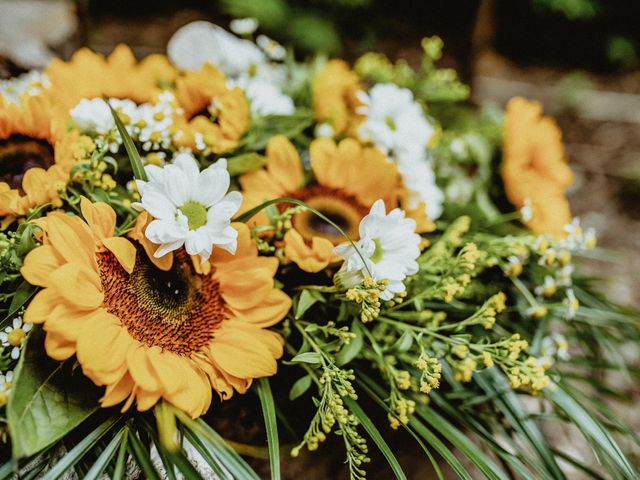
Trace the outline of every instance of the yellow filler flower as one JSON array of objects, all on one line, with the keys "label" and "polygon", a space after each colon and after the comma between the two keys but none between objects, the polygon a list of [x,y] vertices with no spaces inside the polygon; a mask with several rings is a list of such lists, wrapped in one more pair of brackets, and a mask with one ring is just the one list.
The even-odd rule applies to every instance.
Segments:
[{"label": "yellow filler flower", "polygon": [[104,408],[125,402],[121,410],[127,410],[135,400],[138,411],[148,410],[162,398],[195,418],[208,410],[214,389],[223,400],[230,398],[235,390],[244,394],[255,378],[273,375],[277,369],[276,359],[282,355],[283,341],[279,335],[266,329],[282,319],[291,306],[291,299],[273,284],[278,262],[275,258],[260,257],[245,224],[235,225],[239,233],[236,256],[216,248],[206,275],[196,272],[191,258],[182,250],[175,252],[165,270],[158,269],[138,244],[122,237],[114,237],[116,215],[110,206],[82,198],[81,208],[84,219],[51,212],[40,224],[44,231],[44,244],[28,254],[20,272],[27,281],[42,288],[29,305],[23,316],[26,322],[43,324],[46,332],[45,348],[50,357],[62,361],[75,355],[83,371],[95,384],[107,387],[101,403]]}]

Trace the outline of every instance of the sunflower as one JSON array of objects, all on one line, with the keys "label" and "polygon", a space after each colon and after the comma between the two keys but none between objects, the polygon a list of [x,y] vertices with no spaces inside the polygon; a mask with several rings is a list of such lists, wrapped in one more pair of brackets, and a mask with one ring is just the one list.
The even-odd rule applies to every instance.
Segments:
[{"label": "sunflower", "polygon": [[59,119],[54,114],[50,100],[43,96],[29,96],[19,103],[7,103],[0,95],[0,215],[13,217],[25,215],[28,209],[47,203],[60,204],[59,191],[66,185],[72,166],[78,161],[88,156],[95,147],[92,141],[87,137],[79,135],[76,131],[66,132]]},{"label": "sunflower", "polygon": [[205,64],[198,72],[188,71],[176,81],[176,98],[185,115],[182,125],[178,124],[176,128],[180,133],[174,137],[174,141],[178,147],[187,147],[194,150],[211,152],[219,154],[233,150],[238,144],[249,124],[249,107],[243,91],[238,87],[228,88],[225,76],[218,70],[210,64]]},{"label": "sunflower", "polygon": [[363,89],[359,76],[349,68],[348,64],[341,60],[331,60],[326,65],[314,78],[312,82],[312,88],[314,115],[318,123],[327,123],[331,125],[336,135],[354,133],[361,117],[355,111],[362,104],[356,94]]},{"label": "sunflower", "polygon": [[105,57],[86,48],[78,50],[68,62],[55,58],[46,69],[45,73],[51,82],[50,95],[66,114],[82,99],[108,98],[130,99],[139,104],[153,102],[164,86],[174,82],[179,73],[166,57],[158,54],[150,55],[138,63],[131,49],[124,45],[118,45],[109,56]]},{"label": "sunflower", "polygon": [[[266,168],[244,175],[239,180],[245,200],[242,209],[246,211],[267,200],[282,197],[296,198],[322,213],[345,231],[353,241],[358,238],[358,225],[377,199],[383,199],[388,206],[401,204],[408,197],[395,164],[391,162],[376,148],[363,146],[355,139],[344,139],[338,144],[328,139],[316,139],[310,145],[311,168],[315,181],[307,182],[300,157],[295,148],[286,137],[279,135],[269,141],[266,151],[267,161]],[[304,270],[316,273],[340,258],[333,251],[334,246],[345,241],[341,233],[309,210],[293,215],[291,228],[284,236],[286,256]],[[419,208],[410,212],[417,221],[421,232],[431,229],[432,225],[424,215],[424,205],[420,204]],[[262,215],[256,221],[263,224],[266,218]],[[280,205],[284,210],[288,205]]]},{"label": "sunflower", "polygon": [[176,252],[162,270],[156,267],[139,244],[122,237],[114,237],[116,215],[110,206],[82,198],[81,209],[84,220],[53,211],[39,224],[45,232],[43,245],[27,254],[21,273],[27,281],[42,288],[25,310],[24,321],[43,324],[46,332],[45,348],[49,356],[60,361],[76,356],[84,374],[96,384],[107,387],[100,403],[106,408],[124,402],[122,410],[128,409],[135,402],[139,411],[149,409],[162,398],[194,417],[204,414],[211,402],[213,388],[223,400],[230,398],[234,391],[245,393],[254,378],[273,375],[277,368],[276,359],[282,355],[283,343],[279,335],[266,329],[282,319],[291,306],[290,297],[274,287],[273,278],[279,263],[275,258],[260,257],[245,224],[235,225],[239,233],[237,253],[233,255],[218,249],[212,255],[206,274],[197,272],[190,257],[183,251]]},{"label": "sunflower", "polygon": [[502,171],[502,176],[507,196],[510,202],[518,208],[523,207],[528,200],[531,204],[533,216],[526,224],[536,234],[549,234],[558,238],[565,237],[564,226],[572,221],[569,204],[565,196],[565,192],[573,180],[573,174],[567,163],[561,139],[561,132],[554,120],[542,114],[542,107],[539,103],[516,97],[509,101],[506,108]]}]

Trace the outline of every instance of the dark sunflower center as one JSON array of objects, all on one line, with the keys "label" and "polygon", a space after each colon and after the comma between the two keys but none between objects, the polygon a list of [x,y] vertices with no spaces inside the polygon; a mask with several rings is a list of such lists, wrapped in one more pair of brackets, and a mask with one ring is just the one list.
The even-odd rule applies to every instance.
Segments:
[{"label": "dark sunflower center", "polygon": [[21,135],[11,135],[9,138],[0,140],[0,182],[5,182],[11,186],[11,188],[21,189],[23,179],[25,172],[31,168],[38,167],[46,169],[54,164],[54,152],[52,146],[45,140],[32,138]]},{"label": "dark sunflower center", "polygon": [[98,262],[104,295],[104,306],[109,312],[118,317],[127,328],[131,336],[147,346],[157,346],[178,354],[187,356],[201,349],[207,345],[220,325],[229,315],[229,311],[220,293],[220,284],[210,275],[198,275],[194,270],[190,260],[183,251],[175,255],[173,267],[167,272],[160,270],[149,261],[144,251],[138,249],[134,271],[128,275],[110,252],[98,253]]},{"label": "dark sunflower center", "polygon": [[336,226],[343,230],[354,240],[358,238],[358,229],[361,219],[368,213],[368,209],[359,203],[356,198],[338,189],[334,189],[318,185],[314,185],[299,190],[293,193],[292,197],[300,199],[321,213],[335,225],[333,225],[311,211],[305,211],[298,214],[293,218],[293,225],[304,238],[309,241],[315,236],[324,237],[337,244],[347,241]]}]

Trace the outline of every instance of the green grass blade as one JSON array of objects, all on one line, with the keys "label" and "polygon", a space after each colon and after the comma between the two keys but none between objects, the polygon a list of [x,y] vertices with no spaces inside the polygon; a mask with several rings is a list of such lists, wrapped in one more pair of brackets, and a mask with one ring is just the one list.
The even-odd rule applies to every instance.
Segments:
[{"label": "green grass blade", "polygon": [[215,456],[235,480],[260,480],[260,478],[253,470],[233,449],[229,447],[221,436],[207,424],[202,419],[194,420],[179,410],[175,409],[176,416],[184,426],[192,432],[208,449],[211,455]]},{"label": "green grass blade", "polygon": [[130,434],[129,427],[125,427],[124,432],[123,438],[120,445],[116,459],[116,463],[114,469],[112,480],[121,480],[124,476],[126,464],[126,456],[128,449],[128,438]]},{"label": "green grass blade", "polygon": [[586,409],[559,385],[555,385],[547,388],[543,392],[545,397],[550,400],[568,416],[571,421],[583,434],[596,450],[600,450],[604,453],[611,464],[617,468],[624,478],[635,479],[640,478],[640,475],[636,469],[631,463],[608,430]]},{"label": "green grass blade", "polygon": [[150,458],[150,453],[147,447],[146,449],[142,442],[138,437],[136,433],[132,432],[131,433],[128,438],[129,439],[130,451],[147,480],[160,480],[160,477],[157,471],[154,467]]},{"label": "green grass blade", "polygon": [[424,421],[430,425],[452,444],[484,474],[487,479],[492,480],[508,480],[508,476],[488,457],[481,452],[475,444],[469,440],[468,436],[461,432],[446,420],[435,412],[431,407],[416,404],[416,412]]},{"label": "green grass blade", "polygon": [[268,378],[261,378],[257,380],[257,390],[261,404],[264,418],[268,444],[269,458],[271,470],[271,480],[280,480],[281,476],[280,469],[280,465],[279,442],[274,400]]},{"label": "green grass blade", "polygon": [[14,464],[12,460],[9,460],[9,461],[3,464],[0,468],[0,480],[5,480],[14,476],[14,473],[13,468]]},{"label": "green grass blade", "polygon": [[86,436],[77,444],[42,477],[42,480],[56,480],[64,475],[68,471],[87,453],[94,447],[97,443],[116,423],[118,419],[112,418],[107,420],[100,425]]},{"label": "green grass blade", "polygon": [[389,447],[378,430],[357,402],[349,397],[344,397],[344,401],[349,410],[356,416],[365,430],[380,450],[391,468],[395,476],[399,480],[408,480],[402,469],[398,461]]},{"label": "green grass blade", "polygon": [[500,410],[515,431],[520,434],[521,438],[526,441],[531,450],[538,456],[542,463],[539,467],[544,467],[544,470],[538,469],[539,473],[546,478],[559,479],[564,479],[565,476],[559,467],[547,441],[534,422],[523,408],[515,393],[501,373],[495,367],[474,375],[474,379],[487,394],[495,394],[496,396],[493,402]]},{"label": "green grass blade", "polygon": [[141,158],[136,148],[134,143],[117,113],[112,107],[110,103],[106,100],[105,100],[110,110],[115,122],[117,128],[121,137],[132,167],[133,174],[136,179],[146,181],[148,180]]},{"label": "green grass blade", "polygon": [[218,460],[215,455],[215,452],[212,452],[194,433],[187,429],[185,429],[184,434],[185,437],[202,456],[207,462],[219,479],[229,479],[229,474],[220,465]]},{"label": "green grass blade", "polygon": [[125,428],[123,428],[118,431],[105,448],[91,467],[84,477],[84,480],[97,480],[115,455],[125,435]]}]

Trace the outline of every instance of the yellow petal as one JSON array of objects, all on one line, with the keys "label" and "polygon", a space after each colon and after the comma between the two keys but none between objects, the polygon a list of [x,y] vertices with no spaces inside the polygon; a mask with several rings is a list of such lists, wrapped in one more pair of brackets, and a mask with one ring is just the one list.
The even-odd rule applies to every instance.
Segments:
[{"label": "yellow petal", "polygon": [[119,404],[129,397],[134,387],[134,383],[130,375],[127,373],[116,383],[107,386],[104,396],[100,400],[102,406],[106,408]]},{"label": "yellow petal", "polygon": [[55,333],[47,333],[45,340],[45,350],[48,356],[57,361],[63,361],[71,357],[75,353],[76,349],[75,343],[69,341]]},{"label": "yellow petal", "polygon": [[268,143],[266,148],[267,164],[267,169],[272,178],[277,181],[285,192],[291,192],[301,187],[304,179],[304,174],[301,160],[293,144],[283,135],[275,135]]},{"label": "yellow petal", "polygon": [[134,269],[136,256],[136,248],[130,241],[122,237],[110,237],[103,240],[103,245],[114,254],[117,259],[127,273],[131,273]]},{"label": "yellow petal", "polygon": [[43,245],[32,250],[26,257],[23,265],[20,271],[22,275],[30,284],[38,286],[47,286],[49,281],[49,277],[55,270],[61,266],[62,262],[53,247],[49,245]]},{"label": "yellow petal", "polygon": [[290,229],[284,236],[285,245],[284,250],[285,256],[298,265],[302,270],[313,273],[321,271],[331,263],[337,260],[336,254],[334,252],[334,246],[330,240],[320,237],[313,237],[311,248],[306,244],[302,236],[294,229]]},{"label": "yellow petal", "polygon": [[81,200],[81,212],[96,238],[101,241],[108,237],[113,236],[116,224],[116,216],[115,212],[108,204],[101,202],[93,203],[82,195]]},{"label": "yellow petal", "polygon": [[240,320],[253,324],[262,328],[270,327],[283,319],[291,307],[292,301],[290,297],[281,290],[273,288],[265,300],[253,308],[241,312]]},{"label": "yellow petal", "polygon": [[83,310],[91,310],[101,306],[104,296],[101,290],[101,284],[100,277],[93,271],[80,265],[72,263],[67,263],[53,272],[50,277],[51,285],[54,285],[59,295],[77,308]]},{"label": "yellow petal", "polygon": [[36,294],[29,304],[24,314],[24,321],[27,323],[33,323],[37,324],[46,322],[48,319],[55,306],[63,300],[54,288],[46,288]]}]

